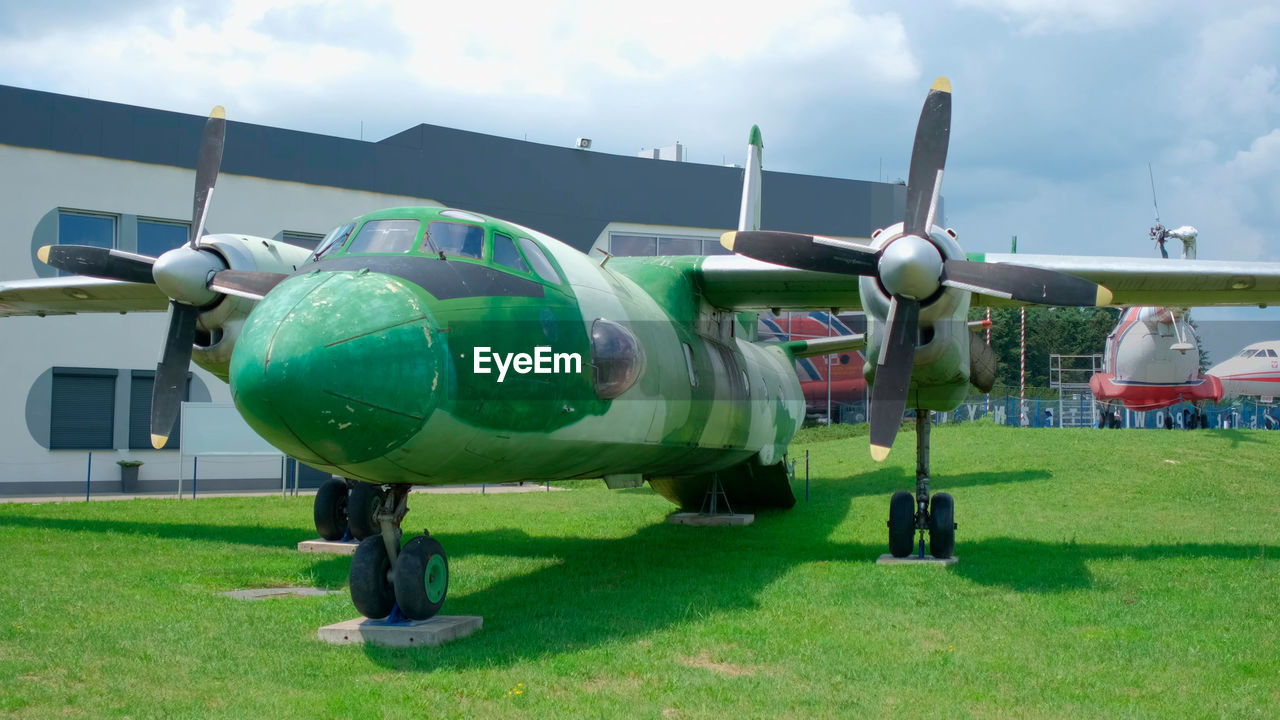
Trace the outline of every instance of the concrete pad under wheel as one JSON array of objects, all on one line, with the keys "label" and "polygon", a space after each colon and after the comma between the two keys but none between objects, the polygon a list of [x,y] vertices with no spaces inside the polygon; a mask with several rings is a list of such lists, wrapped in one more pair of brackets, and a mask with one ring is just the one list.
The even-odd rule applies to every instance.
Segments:
[{"label": "concrete pad under wheel", "polygon": [[691,513],[674,513],[667,518],[667,523],[696,526],[743,526],[752,524],[754,520],[754,514],[720,513],[714,514]]},{"label": "concrete pad under wheel", "polygon": [[298,543],[298,550],[302,552],[311,553],[323,553],[353,555],[360,542],[355,540],[347,541],[330,541],[319,539],[305,541]]},{"label": "concrete pad under wheel", "polygon": [[383,620],[373,620],[363,617],[323,627],[317,631],[320,639],[333,644],[355,644],[364,643],[392,647],[412,647],[437,645],[472,634],[482,628],[482,616],[437,616],[423,621],[408,621],[390,624]]},{"label": "concrete pad under wheel", "polygon": [[936,558],[928,554],[922,558],[917,554],[913,554],[909,556],[901,558],[895,557],[890,554],[882,554],[877,560],[877,564],[886,565],[910,565],[914,564],[927,565],[950,565],[958,562],[958,557],[954,556],[946,558]]}]

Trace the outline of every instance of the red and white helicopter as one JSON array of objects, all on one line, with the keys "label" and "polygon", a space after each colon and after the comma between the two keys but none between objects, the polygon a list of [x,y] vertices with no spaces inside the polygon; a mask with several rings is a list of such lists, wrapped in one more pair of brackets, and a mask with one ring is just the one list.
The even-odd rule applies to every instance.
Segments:
[{"label": "red and white helicopter", "polygon": [[[1209,427],[1209,421],[1203,407],[1221,400],[1224,391],[1219,375],[1201,373],[1196,331],[1191,325],[1187,307],[1132,307],[1124,311],[1116,327],[1108,337],[1104,351],[1103,372],[1095,373],[1090,380],[1090,388],[1099,405],[1098,427],[1121,427],[1120,406],[1134,411],[1150,411],[1190,401],[1195,409],[1186,419],[1187,429]],[[1182,259],[1195,259],[1197,230],[1189,225],[1168,231],[1158,223],[1150,231],[1164,257],[1168,257],[1163,244],[1170,238],[1182,241]],[[1173,414],[1165,414],[1162,420],[1165,428],[1173,428]]]}]

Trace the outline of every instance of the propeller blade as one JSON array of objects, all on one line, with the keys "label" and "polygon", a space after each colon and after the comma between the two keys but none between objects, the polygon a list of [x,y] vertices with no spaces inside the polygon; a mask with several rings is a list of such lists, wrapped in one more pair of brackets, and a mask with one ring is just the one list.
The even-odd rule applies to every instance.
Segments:
[{"label": "propeller blade", "polygon": [[151,443],[156,450],[165,446],[179,413],[184,394],[199,309],[193,306],[170,301],[170,318],[166,342],[161,359],[157,367],[153,388],[151,416]]},{"label": "propeller blade", "polygon": [[876,275],[878,252],[867,245],[840,239],[778,231],[737,231],[724,233],[721,238],[721,244],[728,249],[754,259],[800,269],[858,275]]},{"label": "propeller blade", "polygon": [[205,125],[198,154],[194,192],[192,222],[189,246],[194,249],[198,246],[199,239],[203,236],[207,209],[216,183],[224,147],[226,121],[224,106],[218,105],[212,111]]},{"label": "propeller blade", "polygon": [[1110,305],[1113,294],[1105,287],[1077,277],[1056,271],[1013,264],[976,262],[961,260],[947,260],[943,267],[942,284],[983,294],[1043,305],[1091,307]]},{"label": "propeller blade", "polygon": [[871,394],[870,417],[870,441],[872,458],[878,462],[884,460],[888,455],[902,421],[907,399],[918,335],[918,321],[920,305],[917,301],[894,296],[886,320],[886,335],[880,346],[880,354]]},{"label": "propeller blade", "polygon": [[140,283],[153,283],[152,266],[156,260],[152,257],[123,251],[90,246],[74,245],[51,245],[39,248],[37,255],[41,261],[55,268],[78,275]]},{"label": "propeller blade", "polygon": [[932,86],[926,98],[919,120],[913,147],[909,172],[904,223],[904,234],[926,237],[935,219],[939,192],[948,149],[951,114],[951,88],[948,78],[939,77]]},{"label": "propeller blade", "polygon": [[223,270],[214,274],[208,285],[209,289],[226,294],[255,299],[260,299],[279,283],[288,276],[282,273],[259,272],[254,271]]}]

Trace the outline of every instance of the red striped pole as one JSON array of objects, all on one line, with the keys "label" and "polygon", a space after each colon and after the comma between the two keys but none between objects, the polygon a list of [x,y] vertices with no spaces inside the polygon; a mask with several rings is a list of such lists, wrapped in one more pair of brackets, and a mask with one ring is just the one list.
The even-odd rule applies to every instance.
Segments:
[{"label": "red striped pole", "polygon": [[[988,306],[985,313],[986,325],[985,338],[987,347],[990,347],[991,341],[991,308]],[[985,407],[987,415],[990,416],[990,395],[989,391],[986,395]]]}]

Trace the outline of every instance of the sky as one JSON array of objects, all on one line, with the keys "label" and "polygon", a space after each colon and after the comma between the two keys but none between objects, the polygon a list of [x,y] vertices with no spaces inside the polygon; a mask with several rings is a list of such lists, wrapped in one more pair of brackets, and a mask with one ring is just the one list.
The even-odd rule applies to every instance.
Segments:
[{"label": "sky", "polygon": [[[1154,219],[1150,165],[1164,225],[1197,227],[1200,259],[1280,260],[1280,3],[1194,0],[941,0],[930,2],[811,0],[750,4],[701,0],[656,0],[635,4],[569,1],[436,3],[406,0],[234,0],[218,3],[159,0],[0,2],[0,83],[201,115],[222,103],[232,120],[375,141],[422,122],[557,145],[592,137],[593,151],[630,155],[642,148],[683,143],[691,163],[742,163],[749,127],[759,123],[765,139],[765,169],[868,180],[905,178],[919,106],[935,77],[945,74],[953,86],[953,127],[943,192],[948,222],[968,252],[1004,252],[1015,234],[1020,252],[1156,257],[1147,232]],[[1200,322],[1280,320],[1280,310],[1197,311]]]}]

